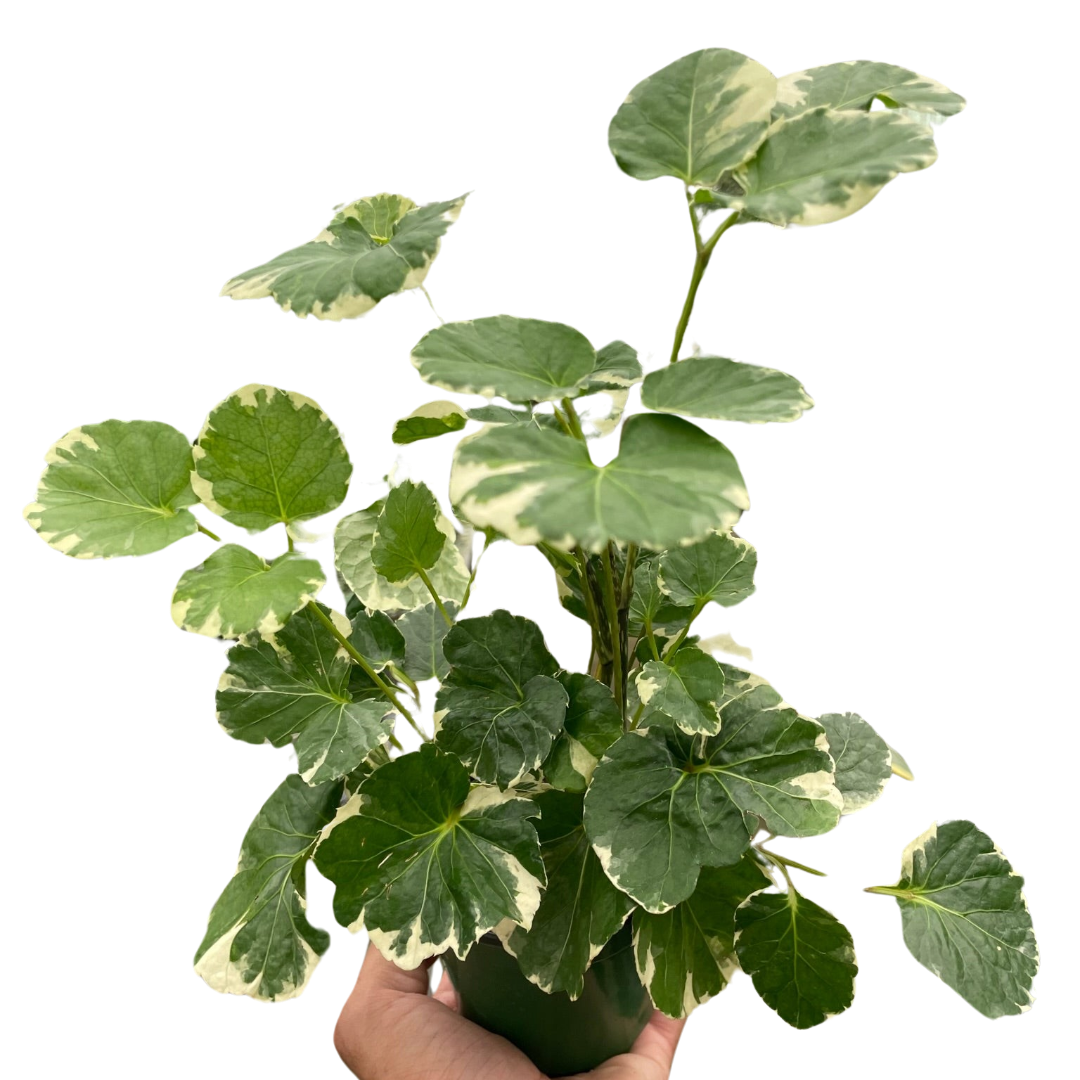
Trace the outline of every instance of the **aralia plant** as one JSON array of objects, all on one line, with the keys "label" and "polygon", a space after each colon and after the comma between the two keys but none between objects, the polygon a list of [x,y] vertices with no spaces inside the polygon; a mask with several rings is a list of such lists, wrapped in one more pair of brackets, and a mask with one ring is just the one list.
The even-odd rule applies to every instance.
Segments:
[{"label": "aralia plant", "polygon": [[[214,905],[194,966],[213,989],[274,1000],[299,994],[330,940],[307,920],[304,879],[309,861],[336,886],[333,914],[405,969],[451,950],[460,958],[492,931],[536,986],[576,998],[592,960],[629,919],[639,975],[657,1009],[678,1018],[721,991],[740,967],[768,1006],[794,1027],[811,1027],[851,1006],[857,969],[851,934],[793,882],[807,868],[770,848],[771,838],[821,835],[877,799],[893,774],[912,779],[902,757],[858,714],[800,715],[765,678],[719,660],[694,631],[707,608],[738,604],[753,593],[757,551],[735,528],[750,504],[738,463],[719,439],[694,422],[793,422],[813,403],[796,377],[713,354],[683,357],[683,340],[699,288],[722,237],[733,228],[827,224],[863,208],[898,174],[926,169],[937,157],[931,124],[962,110],[963,98],[899,66],[861,61],[823,66],[780,78],[732,50],[706,49],[678,60],[635,86],[610,122],[609,145],[624,174],[680,181],[694,250],[689,287],[666,364],[644,375],[635,348],[618,340],[599,348],[569,325],[504,315],[438,325],[412,348],[412,361],[426,384],[487,400],[469,407],[435,400],[396,422],[394,443],[451,435],[479,422],[454,450],[447,514],[426,484],[406,480],[336,524],[334,561],[346,608],[336,612],[316,599],[327,574],[302,548],[305,524],[345,502],[352,466],[337,427],[313,400],[272,386],[248,385],[213,407],[196,441],[162,422],[109,420],[75,429],[54,445],[27,520],[58,551],[81,558],[147,554],[197,533],[201,544],[219,540],[191,511],[198,506],[252,533],[284,524],[288,550],[269,562],[237,543],[220,543],[174,587],[172,617],[182,630],[231,642],[216,698],[218,722],[233,739],[293,748],[297,765],[259,810],[241,844],[239,868]],[[906,943],[917,959],[988,1017],[1025,1011],[1038,957],[1019,877],[988,836],[969,821],[951,821],[925,831],[904,851],[899,883],[867,890],[897,898]],[[345,205],[316,238],[228,281],[223,292],[235,298],[271,297],[286,311],[334,320],[363,315],[384,298],[421,285],[465,197],[423,205],[385,193]],[[550,565],[563,607],[590,627],[591,653],[576,671],[557,659],[536,622],[508,610],[467,613],[482,550],[501,540],[536,550]],[[619,453],[597,466],[589,446],[619,427]],[[420,687],[437,681],[431,727],[424,727]],[[416,730],[421,747],[405,753],[394,729],[399,720]],[[639,383],[642,412],[623,417],[629,391]]]}]

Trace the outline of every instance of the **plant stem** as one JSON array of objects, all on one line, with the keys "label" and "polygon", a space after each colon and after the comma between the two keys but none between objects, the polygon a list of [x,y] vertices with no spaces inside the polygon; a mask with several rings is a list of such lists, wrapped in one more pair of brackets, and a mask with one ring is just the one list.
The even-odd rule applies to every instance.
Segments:
[{"label": "plant stem", "polygon": [[687,636],[693,623],[700,614],[704,607],[704,601],[697,601],[686,624],[675,640],[665,649],[664,657],[673,656]]},{"label": "plant stem", "polygon": [[428,285],[420,285],[420,292],[423,293],[423,298],[428,301],[428,306],[433,311],[435,311],[435,318],[442,323],[446,322],[442,315],[435,310],[435,302],[431,297],[431,293],[428,292]]},{"label": "plant stem", "polygon": [[207,536],[211,539],[217,542],[220,542],[220,537],[208,529],[204,527],[201,523],[197,523],[197,531]]},{"label": "plant stem", "polygon": [[565,434],[571,437],[575,437],[572,429],[567,419],[560,410],[558,405],[553,404],[553,412],[555,417],[562,428]]},{"label": "plant stem", "polygon": [[740,212],[736,211],[726,218],[707,242],[702,243],[694,210],[691,204],[690,212],[693,225],[697,252],[688,292],[677,327],[669,363],[678,362],[680,351],[693,308],[697,292],[716,244],[721,236],[737,221]]},{"label": "plant stem", "polygon": [[788,858],[769,851],[759,844],[755,846],[759,852],[775,864],[781,867],[788,866],[816,876],[826,877],[825,873]]},{"label": "plant stem", "polygon": [[630,730],[636,730],[640,721],[643,712],[645,707],[645,702],[640,702],[630,724]]},{"label": "plant stem", "polygon": [[602,584],[612,648],[613,684],[612,689],[615,695],[625,722],[625,687],[623,679],[623,663],[618,602],[616,596],[612,563],[609,543],[602,551],[603,576]]},{"label": "plant stem", "polygon": [[639,552],[639,546],[631,542],[627,547],[623,577],[621,585],[620,595],[624,605],[629,606],[633,588],[635,568]]},{"label": "plant stem", "polygon": [[592,644],[593,652],[598,660],[602,658],[603,652],[601,648],[599,635],[600,617],[588,578],[588,563],[587,556],[579,547],[575,551],[583,595],[592,633]]},{"label": "plant stem", "polygon": [[288,551],[293,553],[295,550],[295,546],[294,539],[287,523],[285,525],[287,535]]},{"label": "plant stem", "polygon": [[431,742],[430,738],[422,730],[406,707],[402,705],[394,690],[385,682],[368,662],[339,630],[333,622],[318,606],[315,602],[311,602],[310,607],[317,617],[330,632],[346,652],[371,679],[383,694],[406,720],[424,742]]},{"label": "plant stem", "polygon": [[645,621],[646,638],[655,661],[660,661],[661,659],[651,621],[648,617]]},{"label": "plant stem", "polygon": [[476,558],[475,562],[472,567],[469,580],[460,605],[458,609],[458,616],[463,611],[471,596],[471,591],[481,560],[488,549],[492,541],[490,535],[486,535],[484,545],[481,552]]},{"label": "plant stem", "polygon": [[454,620],[450,615],[434,587],[427,573],[423,568],[417,567],[419,576],[433,598],[438,609],[449,627],[454,626]]},{"label": "plant stem", "polygon": [[566,421],[574,438],[584,442],[585,438],[581,425],[572,401],[569,397],[564,397],[561,402],[566,415]]}]

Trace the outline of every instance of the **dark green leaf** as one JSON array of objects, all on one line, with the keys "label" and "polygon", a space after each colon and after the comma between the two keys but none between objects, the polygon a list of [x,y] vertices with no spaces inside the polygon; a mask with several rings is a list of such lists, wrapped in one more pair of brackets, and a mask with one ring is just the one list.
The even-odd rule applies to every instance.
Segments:
[{"label": "dark green leaf", "polygon": [[710,601],[725,607],[734,606],[754,592],[753,578],[757,562],[757,552],[747,541],[725,532],[712,535],[698,543],[673,549],[660,554],[658,572],[660,590],[678,607],[701,607]]},{"label": "dark green leaf", "polygon": [[646,707],[645,722],[655,713],[659,713],[673,721],[685,732],[692,734],[705,733],[713,736],[720,730],[721,720],[719,708],[724,696],[725,677],[719,663],[699,649],[691,647],[681,649],[666,661],[648,661],[636,677],[636,688],[639,700]]},{"label": "dark green leaf", "polygon": [[406,417],[396,422],[392,436],[393,443],[405,444],[436,437],[464,429],[468,418],[466,413],[460,406],[448,401],[438,401],[421,406]]},{"label": "dark green leaf", "polygon": [[[405,655],[402,668],[414,681],[420,681],[436,678],[444,680],[449,669],[449,664],[444,656],[443,643],[449,628],[444,617],[435,604],[431,603],[425,607],[416,609],[401,616],[396,625],[405,641]],[[445,606],[452,619],[456,613],[457,605],[449,601]]]},{"label": "dark green leaf", "polygon": [[836,767],[836,785],[844,798],[843,814],[849,814],[863,808],[878,798],[892,773],[890,752],[887,745],[867,722],[854,713],[824,715],[818,718],[828,736],[829,750]]},{"label": "dark green leaf", "polygon": [[404,581],[432,568],[439,559],[447,539],[437,526],[440,511],[433,494],[424,484],[405,481],[389,491],[377,521],[371,558],[375,571],[392,583]]},{"label": "dark green leaf", "polygon": [[569,696],[563,731],[559,734],[543,767],[544,778],[555,788],[568,791],[584,792],[594,769],[603,753],[622,733],[622,720],[618,706],[610,689],[605,685],[585,674],[563,672],[558,677]]},{"label": "dark green leaf", "polygon": [[375,670],[381,670],[390,664],[401,665],[405,656],[405,640],[399,627],[383,612],[369,612],[365,610],[357,613],[351,621],[351,630],[347,635],[351,644]]}]

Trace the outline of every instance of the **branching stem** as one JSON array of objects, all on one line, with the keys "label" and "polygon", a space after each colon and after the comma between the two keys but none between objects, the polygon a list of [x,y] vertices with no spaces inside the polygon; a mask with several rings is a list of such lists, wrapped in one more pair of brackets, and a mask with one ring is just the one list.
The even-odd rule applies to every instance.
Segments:
[{"label": "branching stem", "polygon": [[619,704],[621,714],[625,714],[625,692],[619,611],[615,588],[614,575],[609,544],[605,546],[602,552],[602,562],[603,568],[602,585],[612,649],[613,681],[612,689]]}]

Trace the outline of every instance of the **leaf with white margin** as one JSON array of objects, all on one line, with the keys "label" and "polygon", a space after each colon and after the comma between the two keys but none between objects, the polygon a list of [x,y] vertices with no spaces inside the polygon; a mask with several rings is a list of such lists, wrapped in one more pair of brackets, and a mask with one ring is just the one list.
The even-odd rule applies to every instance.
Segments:
[{"label": "leaf with white margin", "polygon": [[[449,627],[443,615],[433,602],[424,607],[407,612],[400,617],[395,625],[405,641],[405,654],[401,666],[403,671],[416,682],[437,678],[443,681],[449,670],[449,663],[444,656],[443,645]],[[452,619],[456,615],[457,605],[451,602],[444,604]]]},{"label": "leaf with white margin", "polygon": [[910,70],[891,64],[861,60],[825,65],[787,75],[778,80],[776,105],[772,117],[786,119],[821,106],[836,110],[869,110],[875,98],[891,108],[902,108],[927,115],[927,119],[942,119],[959,113],[966,105],[965,99],[934,80],[921,76]]},{"label": "leaf with white margin", "polygon": [[[370,610],[392,612],[416,610],[432,602],[431,594],[418,576],[399,582],[390,582],[376,571],[371,558],[377,522],[385,501],[380,500],[365,509],[341,518],[335,530],[335,565],[347,588]],[[437,526],[447,540],[437,561],[427,574],[443,602],[450,600],[460,605],[469,582],[469,573],[462,556],[454,542],[456,535],[453,525],[445,515],[439,514]]]},{"label": "leaf with white margin", "polygon": [[216,550],[201,564],[183,573],[174,591],[171,611],[173,620],[181,629],[213,637],[236,638],[256,632],[265,637],[279,630],[291,616],[317,595],[326,581],[318,561],[293,553],[285,553],[269,563],[241,545],[226,544]]},{"label": "leaf with white margin", "polygon": [[864,808],[879,797],[892,773],[891,753],[887,745],[867,722],[855,713],[821,715],[818,719],[827,732],[830,753],[835,763],[835,782],[843,797],[843,814],[849,814]]},{"label": "leaf with white margin", "polygon": [[660,713],[674,721],[686,733],[715,735],[721,728],[720,704],[723,699],[725,680],[722,668],[716,660],[693,646],[682,648],[666,661],[648,661],[636,676],[636,687],[639,700],[646,710],[642,723],[648,723],[653,713]]},{"label": "leaf with white margin", "polygon": [[637,179],[646,180],[673,175],[688,184],[710,186],[752,155],[765,137],[776,93],[776,79],[765,67],[735,51],[711,48],[686,55],[635,85],[609,124],[608,144],[621,169]]},{"label": "leaf with white margin", "polygon": [[607,749],[624,731],[619,708],[609,687],[586,674],[563,672],[557,676],[569,696],[563,727],[542,767],[543,777],[556,789],[577,792],[585,792],[597,764]]},{"label": "leaf with white margin", "polygon": [[463,960],[479,937],[507,919],[528,929],[538,908],[545,874],[536,831],[529,819],[539,813],[534,801],[486,786],[471,787],[467,770],[453,757],[426,743],[419,751],[398,758],[376,770],[360,787],[358,813],[339,823],[320,844],[314,858],[319,871],[336,885],[334,911],[339,923],[357,930],[362,924],[383,956],[405,970],[414,969],[425,959],[451,949]]},{"label": "leaf with white margin", "polygon": [[430,331],[413,349],[412,360],[424,381],[451,391],[502,397],[514,403],[550,401],[579,395],[581,383],[592,375],[597,365],[597,353],[587,339],[575,329],[560,323],[502,315],[469,321],[449,323]]},{"label": "leaf with white margin", "polygon": [[465,426],[469,416],[460,406],[448,401],[436,401],[421,406],[407,416],[397,421],[392,434],[392,441],[396,444],[408,444],[462,430]]},{"label": "leaf with white margin", "polygon": [[541,813],[536,825],[548,882],[529,930],[512,923],[496,928],[506,950],[517,959],[523,974],[546,993],[566,992],[572,1001],[580,997],[584,987],[584,976],[595,957],[622,926],[633,907],[632,901],[609,881],[585,834],[582,822],[582,795],[551,790],[539,793],[534,800]]},{"label": "leaf with white margin", "polygon": [[756,991],[765,1003],[790,1025],[799,1029],[810,1028],[847,1009],[854,999],[854,980],[858,972],[850,931],[831,914],[790,887],[786,894],[758,892],[737,909],[735,947],[741,968],[751,977]]},{"label": "leaf with white margin", "polygon": [[[337,779],[357,768],[375,747],[387,741],[390,730],[386,700],[356,701],[348,688],[353,664],[309,605],[292,616],[271,640],[259,639],[234,646],[228,653],[229,664],[220,681],[216,697],[218,721],[230,736],[254,744],[268,742],[278,748],[290,744],[295,737],[299,771],[305,782],[315,784]],[[345,622],[341,617],[319,604],[328,617]],[[339,629],[348,634],[348,623]]]},{"label": "leaf with white margin", "polygon": [[495,405],[486,405],[467,410],[468,418],[488,424],[529,424],[562,432],[562,428],[553,414]]},{"label": "leaf with white margin", "polygon": [[225,993],[242,994],[265,1000],[284,1000],[300,995],[330,941],[329,933],[311,926],[305,914],[305,868],[320,832],[334,818],[343,788],[340,781],[309,788],[297,775],[289,775],[267,800],[244,836],[237,871],[213,907],[206,934],[195,955],[195,970],[212,989]]},{"label": "leaf with white margin", "polygon": [[796,420],[815,404],[798,380],[780,371],[714,356],[697,356],[684,359],[647,375],[642,386],[642,402],[647,408],[660,412],[746,423],[789,422]]},{"label": "leaf with white margin", "polygon": [[897,112],[835,112],[822,107],[802,114],[791,120],[778,122],[756,155],[732,174],[741,192],[725,189],[712,191],[712,204],[744,212],[777,225],[818,225],[842,219],[864,207],[898,174],[921,170],[933,164],[938,154],[930,127]]},{"label": "leaf with white margin", "polygon": [[710,536],[698,543],[663,552],[659,558],[658,586],[674,605],[700,609],[710,601],[725,607],[734,606],[752,594],[755,588],[753,578],[757,562],[757,552],[747,541],[723,531]]},{"label": "leaf with white margin", "polygon": [[721,733],[703,741],[666,724],[633,730],[613,744],[595,771],[585,802],[585,826],[609,877],[643,907],[657,915],[692,895],[702,866],[731,865],[740,859],[760,821],[775,835],[816,836],[833,828],[839,821],[842,798],[833,783],[833,763],[826,750],[824,730],[817,723],[784,706],[771,686],[762,683],[729,699],[723,707]]},{"label": "leaf with white margin", "polygon": [[679,607],[673,604],[667,594],[661,589],[659,576],[660,554],[639,560],[635,568],[633,582],[633,592],[629,608],[628,630],[631,635],[642,636],[648,630],[661,633],[674,628],[680,629],[687,624],[692,613],[692,606]]},{"label": "leaf with white margin", "polygon": [[447,539],[438,526],[440,510],[433,494],[425,484],[406,480],[392,488],[385,499],[377,521],[371,553],[371,561],[377,573],[393,584],[422,575],[438,561]]},{"label": "leaf with white margin", "polygon": [[689,1015],[693,1009],[723,991],[738,966],[734,953],[735,915],[737,907],[752,894],[772,883],[751,853],[745,853],[737,864],[723,867],[703,867],[693,894],[668,912],[657,916],[638,909],[633,917],[635,955],[638,973],[656,1008],[670,1017],[678,1019]]},{"label": "leaf with white margin", "polygon": [[197,531],[197,520],[186,508],[199,500],[190,486],[192,459],[190,441],[174,428],[160,422],[111,420],[74,429],[53,445],[46,455],[47,466],[39,482],[36,498],[23,512],[28,523],[51,547],[73,557],[86,558],[149,554]]},{"label": "leaf with white margin", "polygon": [[379,671],[391,664],[401,664],[405,655],[405,640],[398,626],[384,613],[363,610],[356,613],[351,620],[351,628],[347,632],[350,643],[372,667]]},{"label": "leaf with white margin", "polygon": [[530,545],[544,539],[561,548],[582,547],[591,552],[602,551],[610,541],[660,550],[700,539],[715,529],[733,527],[750,502],[734,456],[720,443],[684,419],[669,416],[634,415],[623,424],[619,455],[607,465],[595,466],[584,443],[549,431],[519,425],[489,429],[464,439],[457,447],[450,483],[451,503],[478,528],[494,528],[516,544]]},{"label": "leaf with white margin", "polygon": [[459,621],[448,632],[443,642],[443,652],[451,667],[435,700],[441,726],[435,739],[440,748],[456,755],[478,780],[507,789],[538,768],[550,752],[555,737],[562,730],[568,699],[567,692],[554,676],[560,666],[546,648],[540,628],[530,620],[500,609],[487,616]]},{"label": "leaf with white margin", "polygon": [[635,349],[623,342],[616,340],[596,351],[596,366],[585,382],[585,392],[604,391],[615,393],[626,390],[642,379],[642,369]]},{"label": "leaf with white margin", "polygon": [[1039,958],[1030,915],[1022,891],[1023,881],[991,839],[970,821],[959,820],[933,826],[904,849],[901,878],[896,886],[870,888],[868,892],[895,896],[901,909],[904,939],[913,956],[984,1015],[991,1018],[1022,1013],[1030,1009],[1032,981],[1038,969]]},{"label": "leaf with white margin", "polygon": [[417,207],[403,196],[383,195],[355,201],[338,212],[328,226],[313,240],[231,279],[222,289],[222,295],[238,299],[272,297],[282,308],[303,318],[310,314],[333,321],[363,315],[387,296],[421,286],[439,249],[441,238],[458,216],[466,197]]},{"label": "leaf with white margin", "polygon": [[253,383],[233,393],[212,410],[194,447],[195,470],[191,478],[193,489],[205,505],[231,523],[257,532],[282,522],[286,524],[320,516],[338,507],[347,493],[352,466],[337,428],[315,402],[301,395]]}]

